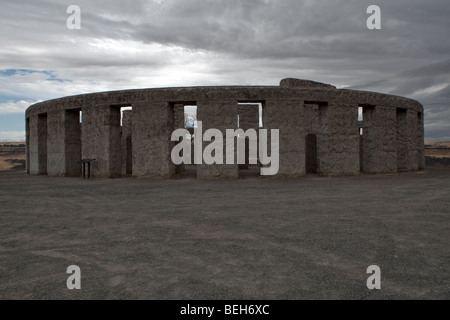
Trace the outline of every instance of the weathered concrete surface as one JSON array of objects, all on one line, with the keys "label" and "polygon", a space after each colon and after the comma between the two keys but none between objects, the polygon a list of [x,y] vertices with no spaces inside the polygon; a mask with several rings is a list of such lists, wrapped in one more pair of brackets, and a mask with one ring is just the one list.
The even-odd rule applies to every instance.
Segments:
[{"label": "weathered concrete surface", "polygon": [[138,177],[156,177],[169,178],[175,174],[175,165],[170,161],[171,144],[170,137],[173,131],[173,109],[167,102],[144,102],[133,105],[133,133],[132,137],[133,151],[133,176]]},{"label": "weathered concrete surface", "polygon": [[108,104],[101,106],[87,106],[83,108],[82,131],[82,159],[95,159],[91,165],[91,175],[94,177],[102,177],[104,178],[109,177],[109,125],[110,108]]},{"label": "weathered concrete surface", "polygon": [[363,130],[361,150],[362,154],[362,171],[368,173],[384,173],[397,172],[398,165],[397,162],[397,150],[396,109],[383,106],[363,105]]},{"label": "weathered concrete surface", "polygon": [[[111,180],[30,176],[15,172],[0,172],[0,299],[446,299],[450,299],[449,282],[450,269],[448,245],[450,170],[427,169],[423,172],[382,175],[365,175],[334,178],[310,175],[302,179],[271,179],[255,178],[225,181],[115,179]],[[381,290],[368,291],[366,268],[373,263],[381,267]],[[66,289],[67,267],[73,263],[81,268],[81,290]]]},{"label": "weathered concrete surface", "polygon": [[[197,166],[197,179],[235,179],[239,177],[238,167],[237,163],[233,164],[226,164],[226,129],[237,129],[237,105],[236,101],[230,100],[225,100],[223,101],[216,101],[212,102],[208,101],[199,101],[197,105],[197,117],[198,121],[202,121],[202,129],[203,133],[209,129],[216,129],[220,131],[223,137],[223,165],[213,164],[209,165],[205,163],[199,164]],[[203,142],[203,151],[209,144],[209,142]],[[235,150],[235,158],[236,156],[236,148]]]},{"label": "weathered concrete surface", "polygon": [[[198,120],[203,121],[204,131],[211,128],[219,129],[224,135],[226,129],[237,129],[237,114],[243,113],[242,126],[246,128],[254,127],[256,109],[244,111],[238,102],[262,103],[263,107],[263,121],[265,129],[279,129],[279,176],[295,177],[304,176],[306,172],[316,172],[323,175],[356,175],[360,173],[383,173],[420,170],[424,168],[423,143],[423,107],[419,102],[401,97],[371,92],[337,89],[331,85],[300,79],[282,79],[279,86],[243,86],[172,88],[129,90],[88,94],[47,101],[29,107],[26,112],[29,167],[30,174],[77,175],[77,159],[96,159],[92,165],[92,177],[119,177],[130,173],[135,177],[170,178],[184,170],[182,166],[175,166],[171,161],[170,155],[174,142],[170,141],[171,134],[176,127],[182,128],[182,109],[186,104],[198,106]],[[197,178],[202,179],[234,179],[240,177],[238,164],[209,165],[203,164],[197,167]],[[121,106],[133,106],[131,137],[127,128],[120,128],[120,110]],[[81,129],[81,142],[77,140],[77,127],[73,121],[69,125],[66,118],[82,110],[84,119]],[[359,106],[364,106],[365,121],[358,123],[357,114]],[[360,136],[359,129],[362,125],[364,134]],[[304,146],[308,135],[309,148]],[[68,142],[66,130],[72,137]],[[132,153],[127,151],[131,145]]]},{"label": "weathered concrete surface", "polygon": [[64,176],[66,171],[65,146],[65,110],[58,110],[58,111],[47,114],[47,123],[45,124],[47,127],[47,174],[51,176]]}]

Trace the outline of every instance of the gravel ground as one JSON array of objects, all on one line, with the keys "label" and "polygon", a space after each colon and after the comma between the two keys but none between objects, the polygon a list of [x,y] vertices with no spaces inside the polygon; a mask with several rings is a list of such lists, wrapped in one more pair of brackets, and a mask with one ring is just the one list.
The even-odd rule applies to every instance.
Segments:
[{"label": "gravel ground", "polygon": [[[250,177],[232,181],[199,181],[191,179],[155,180],[126,178],[89,180],[26,175],[21,171],[0,172],[0,299],[450,299],[449,267],[450,257],[450,168],[435,167],[421,172],[390,175],[365,175],[350,177],[321,177],[313,175],[298,179],[281,179]],[[78,265],[81,269],[81,290],[69,290],[66,286],[68,265]],[[378,265],[381,269],[381,290],[369,290],[366,286],[368,265]]]}]

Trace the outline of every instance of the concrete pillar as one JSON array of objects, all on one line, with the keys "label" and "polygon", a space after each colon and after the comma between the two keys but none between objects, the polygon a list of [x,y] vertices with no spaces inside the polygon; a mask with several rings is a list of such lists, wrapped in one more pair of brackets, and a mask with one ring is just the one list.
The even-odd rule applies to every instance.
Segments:
[{"label": "concrete pillar", "polygon": [[27,144],[27,150],[28,154],[27,156],[29,159],[27,166],[27,170],[29,170],[30,174],[39,174],[39,164],[38,141],[39,138],[38,133],[38,115],[34,115],[29,118],[28,122],[29,124],[29,140]]},{"label": "concrete pillar", "polygon": [[394,108],[382,106],[366,106],[363,106],[363,134],[361,138],[361,166],[362,172],[369,173],[389,173],[397,171],[396,127],[396,112]]},{"label": "concrete pillar", "polygon": [[26,170],[27,174],[30,174],[30,119],[28,116],[26,119],[26,126],[25,124],[26,132]]},{"label": "concrete pillar", "polygon": [[[303,101],[281,100],[267,100],[265,103],[263,117],[264,128],[268,129],[269,137],[271,129],[279,129],[279,167],[278,176],[290,176],[288,177],[303,176],[305,173],[305,141],[304,118],[304,112]],[[270,150],[271,137],[268,141],[268,149]]]},{"label": "concrete pillar", "polygon": [[406,115],[407,119],[407,124],[406,122],[407,128],[407,148],[406,169],[409,171],[417,171],[419,168],[419,164],[418,159],[419,155],[417,145],[417,133],[418,135],[417,128],[417,112],[412,110],[408,110]]},{"label": "concrete pillar", "polygon": [[32,174],[43,174],[41,175],[47,174],[47,114],[38,114],[30,117],[29,124],[29,129],[30,135],[29,144],[30,172]]},{"label": "concrete pillar", "polygon": [[328,155],[330,147],[329,134],[329,106],[327,102],[321,102],[318,106],[317,119],[318,117],[318,123],[316,126],[318,127],[317,132],[316,142],[317,146],[317,173],[322,174],[328,174],[329,160]]},{"label": "concrete pillar", "polygon": [[417,146],[418,168],[419,170],[423,170],[425,167],[424,145],[424,132],[423,117],[423,113],[418,111],[417,116]]},{"label": "concrete pillar", "polygon": [[64,176],[66,171],[65,162],[65,126],[64,128],[65,120],[65,110],[57,110],[48,112],[47,117],[47,173],[50,176]]},{"label": "concrete pillar", "polygon": [[[322,133],[318,139],[319,157],[319,168],[321,174],[330,175],[350,175],[359,174],[360,170],[359,161],[359,126],[357,117],[358,113],[358,105],[354,105],[350,103],[343,103],[331,102],[322,111],[327,113],[320,116],[321,118]],[[326,149],[323,148],[325,145]]]},{"label": "concrete pillar", "polygon": [[167,102],[148,101],[148,102],[133,103],[133,113],[132,117],[133,127],[132,139],[133,151],[133,177],[140,177],[169,178],[175,174],[175,165],[172,163],[170,155],[171,151],[171,143],[170,138],[173,131],[174,124],[173,107]]},{"label": "concrete pillar", "polygon": [[47,174],[50,176],[81,176],[81,136],[79,118],[79,110],[57,110],[48,113],[47,118]]},{"label": "concrete pillar", "polygon": [[[233,100],[220,100],[218,101],[197,101],[197,120],[202,121],[203,133],[208,129],[212,128],[220,130],[223,136],[223,148],[224,164],[226,160],[226,145],[225,141],[226,133],[226,129],[237,129],[237,101]],[[218,165],[216,164],[208,165],[204,163],[197,165],[197,179],[236,179],[239,177],[237,161],[235,159],[234,164],[226,164]],[[203,143],[203,150],[210,142],[208,141]]]},{"label": "concrete pillar", "polygon": [[83,108],[82,139],[82,159],[96,159],[91,164],[91,176],[100,178],[113,177],[121,177],[121,148],[120,135],[121,131],[120,124],[120,107],[112,107],[109,105],[92,105]]}]

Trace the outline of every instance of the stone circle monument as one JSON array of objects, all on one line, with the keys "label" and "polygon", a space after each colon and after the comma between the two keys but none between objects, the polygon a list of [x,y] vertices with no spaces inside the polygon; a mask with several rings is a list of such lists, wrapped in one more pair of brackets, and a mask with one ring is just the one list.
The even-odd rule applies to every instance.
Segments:
[{"label": "stone circle monument", "polygon": [[[175,128],[184,128],[184,106],[197,106],[197,119],[202,121],[203,129],[214,128],[223,131],[239,127],[245,130],[251,128],[279,129],[279,170],[275,176],[297,177],[310,173],[325,175],[353,175],[363,173],[391,173],[424,169],[424,143],[423,106],[418,102],[408,98],[372,92],[338,89],[331,85],[311,81],[288,78],[281,81],[279,86],[227,86],[164,88],[127,90],[77,95],[46,101],[32,105],[26,111],[27,173],[37,175],[62,176],[82,176],[81,160],[94,159],[91,164],[91,177],[112,178],[124,176],[170,178],[179,172],[170,155],[174,143],[170,137]],[[239,177],[239,172],[244,166],[236,164],[197,164],[196,175],[198,179],[226,179]],[[123,111],[123,118],[120,110],[130,106],[132,110]]]}]

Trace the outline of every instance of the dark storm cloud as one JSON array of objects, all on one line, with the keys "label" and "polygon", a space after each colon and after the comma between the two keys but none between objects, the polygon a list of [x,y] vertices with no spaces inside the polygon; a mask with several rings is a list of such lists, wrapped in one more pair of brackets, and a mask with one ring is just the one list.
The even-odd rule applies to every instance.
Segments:
[{"label": "dark storm cloud", "polygon": [[[70,87],[63,84],[48,86],[48,79],[41,79],[40,85],[21,77],[0,78],[3,89],[0,95],[30,97],[38,100],[73,93],[124,88],[180,85],[251,84],[277,84],[280,79],[286,77],[307,78],[349,88],[380,91],[416,98],[425,105],[426,133],[449,137],[450,40],[450,7],[447,0],[424,1],[420,0],[324,0],[320,1],[278,0],[243,0],[213,1],[209,0],[155,1],[55,1],[26,1],[1,3],[0,18],[1,30],[0,69],[26,69],[52,73],[57,78],[73,80]],[[82,29],[74,31],[66,29],[66,7],[72,4],[80,5],[82,16]],[[382,30],[366,29],[367,7],[373,4],[381,6]],[[20,85],[13,86],[16,80]]]}]

